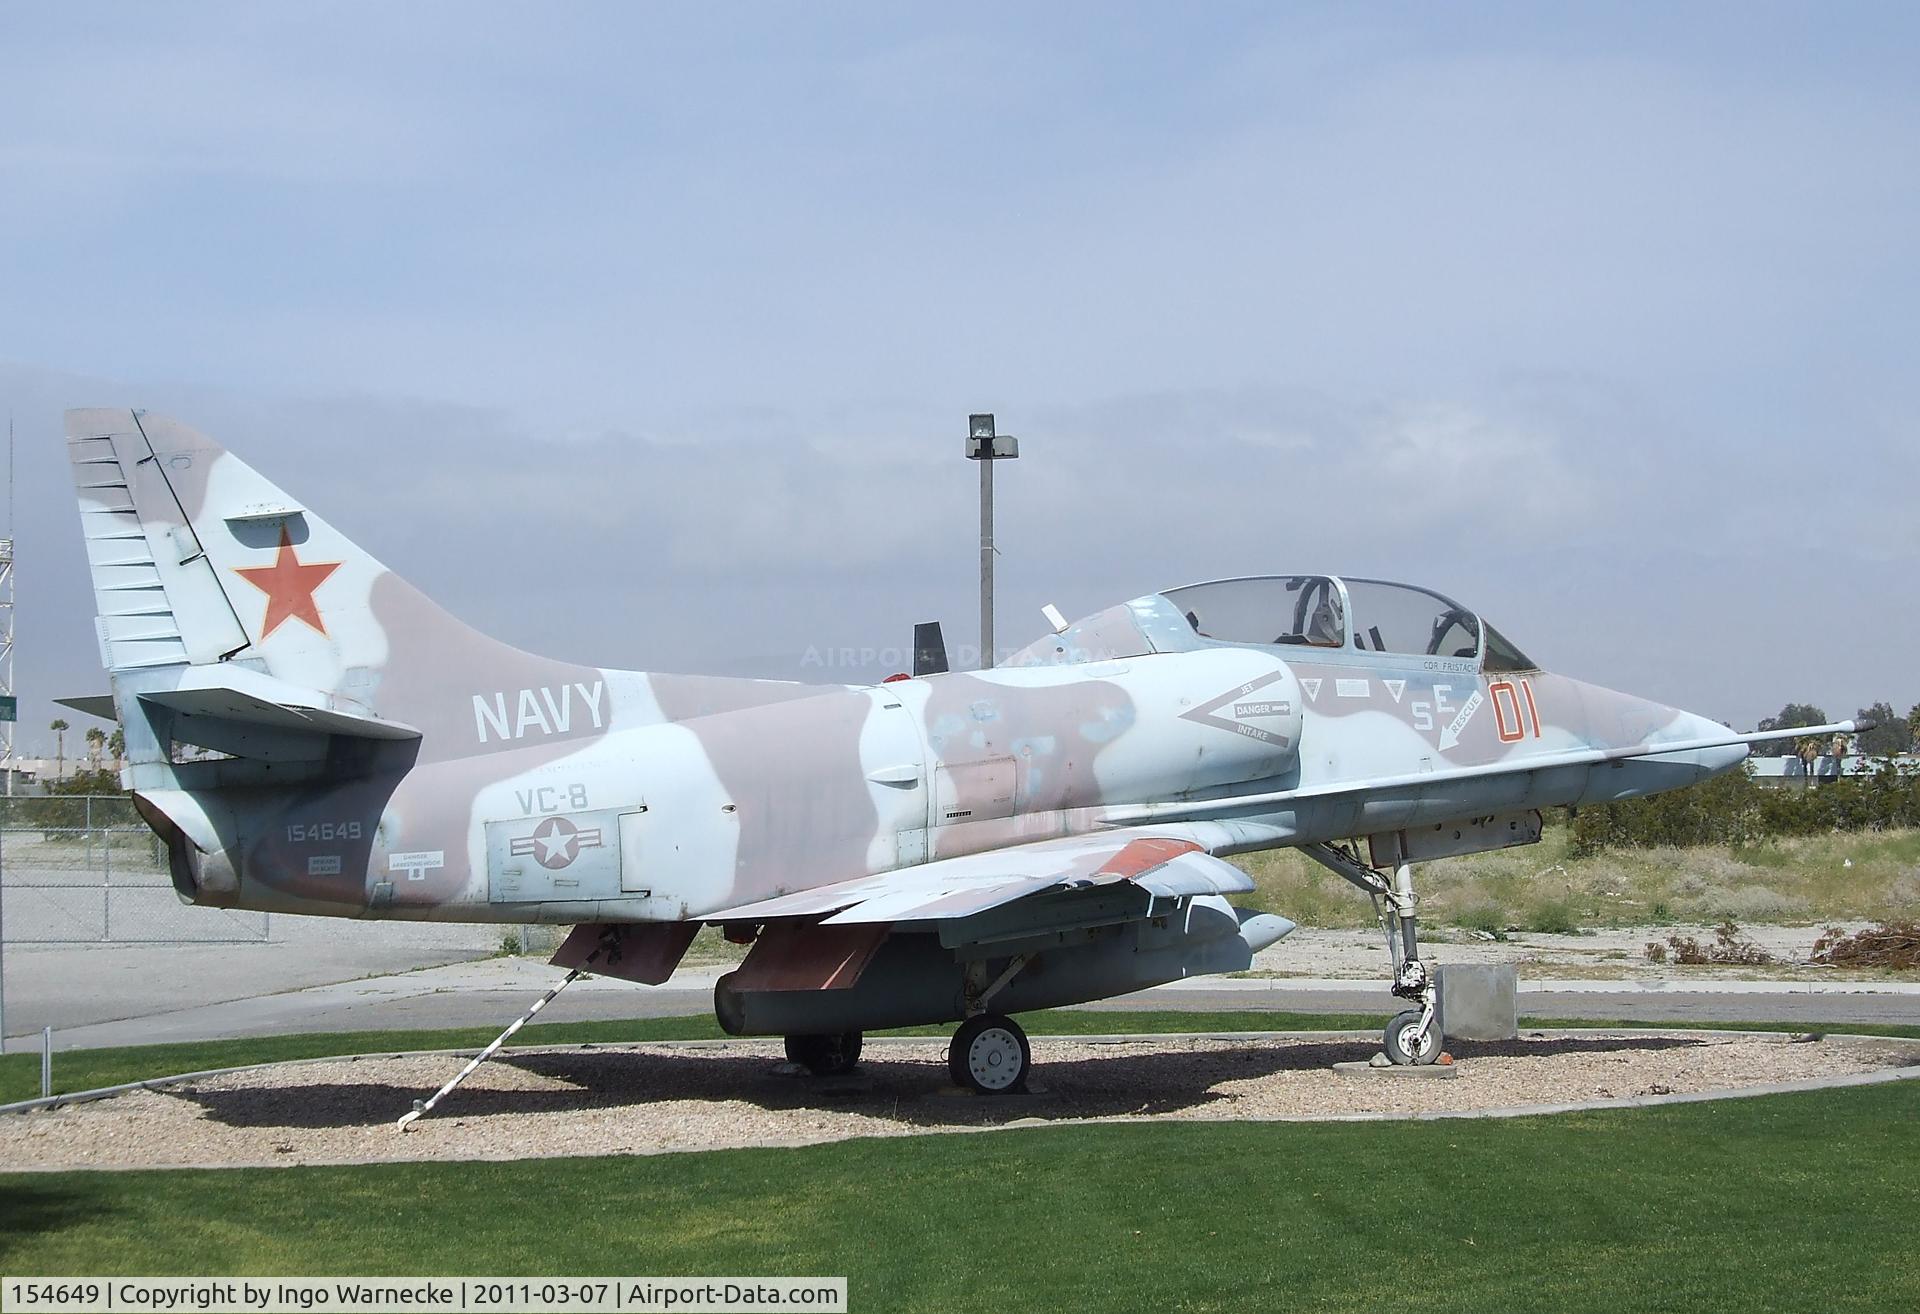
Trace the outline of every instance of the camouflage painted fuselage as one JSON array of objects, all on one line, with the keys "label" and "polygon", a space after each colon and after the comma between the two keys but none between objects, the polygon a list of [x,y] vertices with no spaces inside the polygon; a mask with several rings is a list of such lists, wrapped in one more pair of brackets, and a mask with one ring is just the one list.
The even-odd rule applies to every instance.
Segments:
[{"label": "camouflage painted fuselage", "polygon": [[1365,609],[1343,582],[1312,576],[1339,631],[1269,643],[1213,639],[1167,595],[1146,595],[1038,642],[1004,668],[846,687],[649,674],[577,666],[524,653],[472,632],[223,449],[178,424],[124,411],[73,411],[68,431],[100,612],[103,654],[128,742],[126,781],[171,849],[181,895],[209,905],[343,916],[550,923],[692,921],[779,895],[1059,837],[1175,824],[1214,854],[1372,834],[1544,806],[1606,800],[1671,788],[1738,763],[1739,745],[1614,762],[1559,761],[1582,750],[1702,739],[1721,727],[1678,711],[1531,668],[1486,671],[1493,639],[1461,612],[1468,647],[1441,654],[1369,650]]}]

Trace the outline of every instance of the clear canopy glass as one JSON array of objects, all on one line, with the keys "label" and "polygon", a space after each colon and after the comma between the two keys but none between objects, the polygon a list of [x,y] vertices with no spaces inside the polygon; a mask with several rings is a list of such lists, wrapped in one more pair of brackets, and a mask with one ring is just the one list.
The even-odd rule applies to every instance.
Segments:
[{"label": "clear canopy glass", "polygon": [[1162,595],[1179,609],[1199,636],[1223,642],[1275,645],[1305,645],[1336,648],[1346,645],[1345,607],[1338,584],[1332,577],[1309,575],[1240,578],[1210,582],[1171,590]]},{"label": "clear canopy glass", "polygon": [[1514,671],[1536,669],[1527,656],[1469,609],[1429,589],[1381,580],[1339,578],[1321,575],[1276,575],[1219,580],[1169,590],[1160,596],[1176,608],[1199,638],[1231,643],[1336,648],[1396,655],[1481,660],[1488,671]]},{"label": "clear canopy glass", "polygon": [[1443,596],[1418,587],[1375,580],[1348,579],[1344,581],[1354,616],[1354,646],[1363,650],[1398,654],[1471,658],[1479,655],[1480,623],[1476,615]]}]

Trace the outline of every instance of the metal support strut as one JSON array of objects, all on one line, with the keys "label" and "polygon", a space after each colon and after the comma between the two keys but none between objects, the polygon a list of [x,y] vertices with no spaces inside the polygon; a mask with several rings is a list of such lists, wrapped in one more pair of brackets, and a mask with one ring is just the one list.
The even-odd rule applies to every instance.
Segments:
[{"label": "metal support strut", "polygon": [[561,981],[539,998],[526,1013],[517,1019],[472,1059],[431,1097],[424,1101],[415,1100],[414,1108],[397,1120],[397,1128],[404,1133],[415,1122],[430,1112],[449,1094],[461,1084],[507,1041],[529,1022],[563,990],[587,971],[600,956],[605,945],[593,951],[581,966],[570,970]]},{"label": "metal support strut", "polygon": [[1438,996],[1436,979],[1419,954],[1415,896],[1410,863],[1402,859],[1395,866],[1391,882],[1360,860],[1356,852],[1324,843],[1301,846],[1301,851],[1367,893],[1371,898],[1386,939],[1393,970],[1391,993],[1419,1006],[1395,1017],[1386,1030],[1386,1053],[1397,1064],[1429,1063],[1438,1057],[1442,1038],[1435,1024]]},{"label": "metal support strut", "polygon": [[1030,956],[1022,954],[1012,958],[998,976],[988,983],[985,977],[986,962],[982,960],[969,961],[964,970],[964,1002],[966,1015],[970,1018],[985,1013],[994,996],[1006,987],[1029,964]]}]

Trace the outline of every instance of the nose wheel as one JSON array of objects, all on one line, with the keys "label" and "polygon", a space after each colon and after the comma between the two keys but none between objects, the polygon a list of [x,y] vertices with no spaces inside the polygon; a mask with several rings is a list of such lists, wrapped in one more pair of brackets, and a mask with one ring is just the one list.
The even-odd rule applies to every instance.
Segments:
[{"label": "nose wheel", "polygon": [[1402,859],[1395,866],[1391,882],[1345,849],[1326,844],[1303,845],[1301,851],[1370,895],[1374,902],[1387,942],[1393,969],[1392,994],[1417,1006],[1397,1014],[1384,1030],[1383,1046],[1386,1057],[1396,1066],[1417,1066],[1435,1063],[1443,1049],[1443,1036],[1437,1020],[1438,990],[1434,975],[1419,954],[1411,865]]},{"label": "nose wheel", "polygon": [[982,1094],[1005,1094],[1023,1090],[1031,1065],[1031,1048],[1024,1030],[1010,1018],[1002,1015],[982,1014],[965,1020],[955,1033],[949,1048],[949,1072],[955,1084]]},{"label": "nose wheel", "polygon": [[1384,1049],[1389,1061],[1398,1066],[1418,1066],[1434,1064],[1442,1048],[1439,1029],[1428,1018],[1423,1026],[1423,1010],[1415,1009],[1401,1012],[1389,1022],[1383,1037]]}]

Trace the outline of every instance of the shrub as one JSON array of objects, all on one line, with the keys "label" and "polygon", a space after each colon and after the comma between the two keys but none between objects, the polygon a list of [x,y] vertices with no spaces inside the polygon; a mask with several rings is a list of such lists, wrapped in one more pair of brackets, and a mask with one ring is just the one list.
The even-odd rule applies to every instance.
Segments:
[{"label": "shrub", "polygon": [[1808,911],[1806,900],[1784,895],[1764,885],[1746,885],[1714,891],[1702,901],[1703,909],[1708,915],[1730,923],[1741,920],[1769,922],[1805,915]]},{"label": "shrub", "polygon": [[1768,838],[1920,825],[1920,770],[1887,762],[1871,775],[1852,776],[1805,788],[1760,786],[1744,769],[1656,796],[1580,808],[1572,823],[1571,850],[1575,856],[1590,856],[1611,848],[1724,844],[1743,850]]},{"label": "shrub", "polygon": [[1510,920],[1506,910],[1492,903],[1481,903],[1464,908],[1452,918],[1454,924],[1462,928],[1491,934],[1498,940],[1505,940]]},{"label": "shrub", "polygon": [[1580,928],[1572,903],[1562,899],[1543,899],[1530,907],[1523,923],[1524,929],[1531,932],[1551,934],[1576,934]]}]

